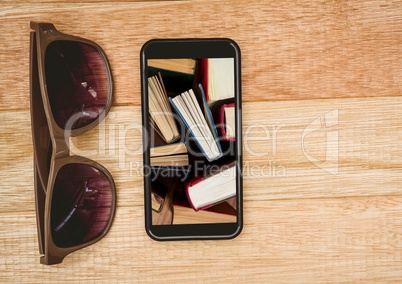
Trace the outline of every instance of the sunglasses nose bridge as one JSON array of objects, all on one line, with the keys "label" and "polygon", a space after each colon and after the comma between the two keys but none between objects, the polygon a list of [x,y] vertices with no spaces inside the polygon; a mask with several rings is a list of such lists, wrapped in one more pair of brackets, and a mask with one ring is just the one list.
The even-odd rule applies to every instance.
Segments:
[{"label": "sunglasses nose bridge", "polygon": [[65,130],[63,131],[61,131],[55,135],[55,140],[54,138],[55,143],[54,143],[53,147],[55,150],[55,158],[58,159],[69,157],[69,140],[70,134],[69,136],[69,131]]}]

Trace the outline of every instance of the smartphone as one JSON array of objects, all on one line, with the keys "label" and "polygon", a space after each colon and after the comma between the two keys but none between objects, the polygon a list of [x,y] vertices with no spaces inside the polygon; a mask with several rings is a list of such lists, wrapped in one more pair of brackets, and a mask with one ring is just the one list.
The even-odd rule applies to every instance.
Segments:
[{"label": "smartphone", "polygon": [[229,239],[238,236],[242,229],[243,220],[242,187],[241,85],[240,48],[232,39],[154,39],[145,43],[141,51],[141,69],[144,177],[145,225],[146,232],[154,240],[215,239]]}]

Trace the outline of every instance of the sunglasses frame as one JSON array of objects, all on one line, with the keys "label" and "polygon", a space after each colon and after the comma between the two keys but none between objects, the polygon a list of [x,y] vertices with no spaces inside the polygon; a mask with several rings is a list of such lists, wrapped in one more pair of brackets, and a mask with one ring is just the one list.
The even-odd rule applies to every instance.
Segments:
[{"label": "sunglasses frame", "polygon": [[[78,37],[64,34],[56,30],[53,24],[32,22],[30,24],[32,30],[30,36],[30,85],[31,107],[31,122],[34,152],[34,172],[35,196],[39,249],[41,255],[40,262],[47,265],[60,263],[70,253],[91,245],[103,238],[109,231],[115,215],[116,205],[116,190],[114,180],[107,169],[95,161],[82,157],[69,155],[69,137],[81,135],[98,125],[104,118],[110,110],[112,103],[113,84],[110,66],[105,53],[95,42]],[[47,47],[54,41],[72,41],[90,45],[96,48],[104,61],[108,79],[108,96],[105,108],[94,121],[80,128],[70,130],[66,130],[59,127],[53,116],[48,96],[45,72],[45,56]],[[110,184],[112,196],[111,211],[108,222],[101,234],[90,241],[73,247],[58,247],[53,240],[51,230],[51,213],[52,199],[56,177],[60,169],[65,165],[75,163],[88,165],[97,169],[104,173]],[[44,142],[48,149],[52,144],[52,150],[49,170],[45,164],[39,162],[38,153]],[[50,141],[43,141],[43,136],[35,119],[44,119],[42,111],[46,118]]]}]

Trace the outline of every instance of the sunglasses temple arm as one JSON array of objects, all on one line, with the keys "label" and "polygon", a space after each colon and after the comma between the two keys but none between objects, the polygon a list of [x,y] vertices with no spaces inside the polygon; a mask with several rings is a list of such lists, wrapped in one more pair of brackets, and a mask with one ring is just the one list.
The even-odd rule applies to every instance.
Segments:
[{"label": "sunglasses temple arm", "polygon": [[31,21],[30,24],[31,29],[36,30],[34,31],[39,32],[41,30],[45,31],[48,30],[55,30],[55,28],[53,24],[49,23],[41,23],[33,21]]},{"label": "sunglasses temple arm", "polygon": [[[38,175],[37,167],[38,166],[34,165],[34,171],[35,193],[36,214],[37,224],[38,236],[39,250],[40,254],[44,254],[44,217],[45,205],[46,195]],[[35,163],[36,164],[36,160]]]},{"label": "sunglasses temple arm", "polygon": [[[36,149],[34,144],[34,184],[35,196],[36,214],[38,235],[39,251],[42,254],[44,254],[44,214],[45,208],[46,190],[45,186],[43,182],[43,177],[40,176],[40,172],[38,168]],[[31,116],[33,115],[34,109],[36,104],[35,104],[34,100],[37,99],[40,91],[39,88],[38,70],[37,55],[35,35],[35,32],[31,32],[30,37],[30,72],[31,104]],[[36,135],[35,134],[35,128],[33,120],[32,123],[32,136]]]}]

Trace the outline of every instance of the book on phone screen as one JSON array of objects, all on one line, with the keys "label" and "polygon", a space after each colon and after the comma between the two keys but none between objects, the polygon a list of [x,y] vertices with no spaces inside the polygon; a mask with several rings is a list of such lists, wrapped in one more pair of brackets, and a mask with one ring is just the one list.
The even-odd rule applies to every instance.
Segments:
[{"label": "book on phone screen", "polygon": [[233,58],[202,58],[197,61],[197,71],[195,75],[195,81],[202,84],[205,92],[206,100],[208,104],[213,105],[217,101],[230,98],[234,98],[235,91],[234,74],[234,62]]},{"label": "book on phone screen", "polygon": [[174,117],[163,82],[162,77],[159,72],[158,75],[152,76],[148,78],[149,111],[150,117],[150,123],[154,128],[157,133],[161,136],[166,143],[170,143],[175,141],[180,138],[180,134],[177,126]]},{"label": "book on phone screen", "polygon": [[196,177],[186,184],[186,194],[192,208],[197,211],[201,209],[205,209],[225,201],[235,196],[236,194],[236,170],[235,163],[231,163],[221,167],[216,171],[204,177]]},{"label": "book on phone screen", "polygon": [[[202,95],[204,112],[202,111],[195,94],[193,90],[191,89],[173,98],[169,98],[170,102],[177,113],[194,139],[196,143],[208,161],[213,161],[222,157],[222,151],[218,136],[208,104],[205,101],[205,95]],[[203,93],[202,85],[200,83],[199,88],[199,92]]]},{"label": "book on phone screen", "polygon": [[182,142],[176,142],[178,143],[173,143],[155,147],[150,147],[150,165],[154,167],[155,166],[161,166],[165,167],[168,166],[188,166],[189,162],[187,148],[186,144]]},{"label": "book on phone screen", "polygon": [[228,141],[235,141],[235,105],[236,104],[233,103],[229,104],[223,104],[219,112],[220,128],[222,135],[222,139]]}]

